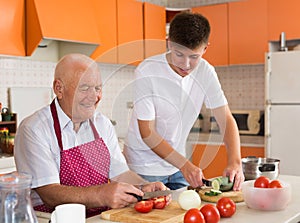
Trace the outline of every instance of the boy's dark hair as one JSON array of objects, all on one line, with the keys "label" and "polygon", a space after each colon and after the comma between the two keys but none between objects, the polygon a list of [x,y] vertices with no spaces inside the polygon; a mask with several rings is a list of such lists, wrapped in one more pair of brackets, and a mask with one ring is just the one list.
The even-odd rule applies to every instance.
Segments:
[{"label": "boy's dark hair", "polygon": [[181,12],[174,17],[170,23],[169,36],[170,41],[177,43],[190,49],[195,49],[203,44],[207,44],[210,33],[210,26],[208,20],[203,16],[201,14],[188,12]]}]

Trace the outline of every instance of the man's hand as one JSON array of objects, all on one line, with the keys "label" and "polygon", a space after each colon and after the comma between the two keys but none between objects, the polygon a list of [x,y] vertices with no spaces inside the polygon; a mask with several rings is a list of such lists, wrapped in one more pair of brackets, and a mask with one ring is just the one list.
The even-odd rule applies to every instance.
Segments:
[{"label": "man's hand", "polygon": [[228,176],[231,183],[232,182],[234,181],[233,191],[241,190],[241,185],[244,181],[245,179],[242,168],[242,165],[238,165],[238,164],[236,165],[228,165],[224,171],[223,174],[223,176]]},{"label": "man's hand", "polygon": [[189,184],[194,188],[199,187],[197,186],[202,186],[203,184],[202,180],[203,176],[202,170],[198,167],[193,164],[189,161],[188,161],[182,166],[184,167],[180,168],[181,171],[184,177]]},{"label": "man's hand", "polygon": [[[149,192],[161,190],[169,190],[169,188],[168,188],[161,182],[151,182],[153,183],[148,183],[143,185],[141,189],[142,189],[143,192]],[[171,194],[167,196],[166,195],[167,206],[171,201],[172,199]]]}]

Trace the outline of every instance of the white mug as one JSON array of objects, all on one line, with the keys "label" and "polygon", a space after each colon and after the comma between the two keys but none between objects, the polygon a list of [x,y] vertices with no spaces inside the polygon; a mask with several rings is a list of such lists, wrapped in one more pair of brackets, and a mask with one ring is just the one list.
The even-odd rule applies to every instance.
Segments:
[{"label": "white mug", "polygon": [[51,217],[51,223],[85,223],[86,213],[85,206],[81,204],[73,203],[69,203],[71,204],[64,204],[56,206],[54,211],[52,212]]}]

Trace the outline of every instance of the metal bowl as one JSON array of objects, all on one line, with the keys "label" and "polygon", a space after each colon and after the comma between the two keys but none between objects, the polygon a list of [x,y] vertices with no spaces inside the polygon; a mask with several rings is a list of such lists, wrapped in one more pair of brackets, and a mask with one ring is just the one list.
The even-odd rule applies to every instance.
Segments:
[{"label": "metal bowl", "polygon": [[242,159],[242,163],[243,171],[245,178],[245,180],[254,180],[261,176],[265,176],[269,178],[270,180],[277,179],[279,174],[279,165],[280,161],[279,159],[267,158],[248,157]]}]

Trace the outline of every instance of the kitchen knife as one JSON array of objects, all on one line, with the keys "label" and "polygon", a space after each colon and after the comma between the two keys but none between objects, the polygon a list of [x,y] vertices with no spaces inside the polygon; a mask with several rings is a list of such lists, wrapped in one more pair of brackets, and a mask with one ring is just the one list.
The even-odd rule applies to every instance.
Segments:
[{"label": "kitchen knife", "polygon": [[200,190],[207,187],[212,187],[212,181],[214,180],[210,180],[202,178],[202,182],[204,185],[196,187],[197,188],[194,188],[190,186],[188,186],[188,189],[193,189]]},{"label": "kitchen knife", "polygon": [[202,183],[207,186],[210,187],[212,186],[212,181],[211,180],[203,179],[202,177]]},{"label": "kitchen knife", "polygon": [[143,196],[140,196],[133,193],[127,193],[135,197],[138,201],[145,200],[152,198],[163,196],[164,196],[168,195],[172,193],[172,190],[162,190],[162,191],[146,192],[145,191]]}]

